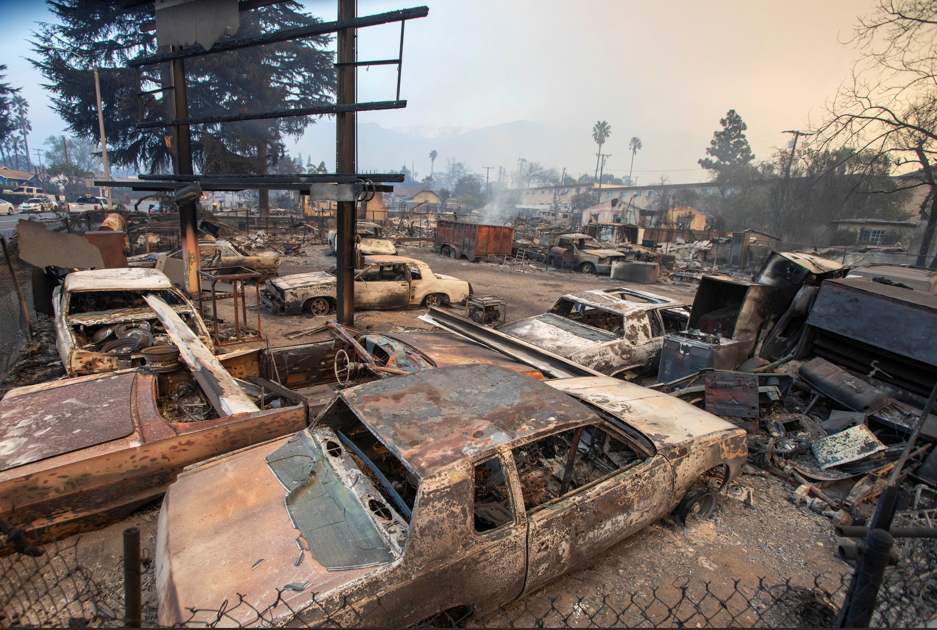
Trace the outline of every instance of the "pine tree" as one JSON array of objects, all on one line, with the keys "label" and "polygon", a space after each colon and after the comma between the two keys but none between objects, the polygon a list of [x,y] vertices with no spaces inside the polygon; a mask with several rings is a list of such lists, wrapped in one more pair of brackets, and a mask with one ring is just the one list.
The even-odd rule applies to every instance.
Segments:
[{"label": "pine tree", "polygon": [[744,133],[748,128],[734,109],[728,112],[726,117],[720,120],[723,130],[715,132],[709,148],[705,149],[708,156],[712,156],[715,160],[708,158],[700,159],[699,164],[705,169],[712,171],[715,181],[729,181],[746,169],[755,158]]},{"label": "pine tree", "polygon": [[12,88],[9,84],[2,81],[5,77],[7,66],[0,63],[0,145],[5,146],[10,137],[16,130],[13,107],[12,98],[19,90],[19,88]]}]

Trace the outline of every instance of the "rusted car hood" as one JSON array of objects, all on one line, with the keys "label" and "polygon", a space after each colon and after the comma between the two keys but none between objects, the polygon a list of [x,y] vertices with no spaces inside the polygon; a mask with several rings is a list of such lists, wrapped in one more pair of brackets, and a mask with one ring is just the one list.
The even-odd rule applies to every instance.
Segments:
[{"label": "rusted car hood", "polygon": [[47,384],[44,389],[22,388],[11,390],[0,402],[0,471],[94,446],[129,436],[135,429],[131,411],[131,394],[136,373],[124,373],[85,379],[70,379],[58,384]]},{"label": "rusted car hood", "polygon": [[548,381],[548,385],[594,405],[619,418],[648,437],[659,448],[696,441],[705,436],[725,431],[740,432],[735,425],[675,397],[611,377],[581,377]]},{"label": "rusted car hood", "polygon": [[299,274],[292,274],[271,279],[268,281],[280,290],[286,290],[324,284],[336,284],[336,277],[326,272],[319,271]]},{"label": "rusted car hood", "polygon": [[586,250],[583,250],[583,253],[600,257],[600,258],[611,257],[617,258],[626,256],[626,254],[614,249],[590,249]]},{"label": "rusted car hood", "polygon": [[391,241],[384,239],[380,239],[362,238],[358,246],[360,252],[365,255],[397,255],[397,249]]},{"label": "rusted car hood", "polygon": [[593,348],[620,338],[611,333],[580,324],[552,314],[546,314],[513,323],[498,329],[502,332],[558,355],[566,357],[581,351]]},{"label": "rusted car hood", "polygon": [[[278,591],[290,585],[303,591],[284,590],[283,598],[294,610],[302,608],[314,593],[324,596],[382,567],[328,571],[306,552],[299,566],[295,565],[299,552],[296,539],[300,532],[293,526],[284,503],[286,492],[264,459],[291,438],[284,437],[202,464],[182,473],[166,493],[159,516],[156,556],[159,624],[169,626],[189,620],[188,608],[220,608],[225,600],[236,603],[238,594],[253,605],[262,608],[276,601]],[[245,624],[254,619],[250,607],[241,606],[227,611],[229,620]]]}]

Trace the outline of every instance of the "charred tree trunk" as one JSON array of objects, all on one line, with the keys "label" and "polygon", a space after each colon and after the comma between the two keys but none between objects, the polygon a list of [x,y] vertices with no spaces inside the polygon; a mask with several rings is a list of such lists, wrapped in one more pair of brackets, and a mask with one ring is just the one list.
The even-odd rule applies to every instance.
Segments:
[{"label": "charred tree trunk", "polygon": [[[931,203],[928,219],[918,257],[915,264],[920,267],[926,266],[926,261],[934,234],[937,227],[937,187],[932,186],[930,195]],[[930,269],[937,269],[937,256],[935,256],[930,265]]]}]

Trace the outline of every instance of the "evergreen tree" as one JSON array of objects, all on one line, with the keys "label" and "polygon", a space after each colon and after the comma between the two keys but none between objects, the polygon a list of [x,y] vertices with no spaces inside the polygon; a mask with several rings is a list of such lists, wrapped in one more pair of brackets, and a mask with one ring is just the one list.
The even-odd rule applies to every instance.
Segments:
[{"label": "evergreen tree", "polygon": [[[172,157],[165,129],[137,130],[136,70],[125,67],[130,58],[157,53],[155,33],[140,31],[140,22],[154,18],[153,4],[126,8],[123,0],[57,0],[49,4],[59,23],[41,23],[33,46],[40,59],[32,61],[50,83],[43,85],[53,93],[52,105],[77,135],[94,138],[98,135],[94,85],[91,68],[78,56],[42,47],[42,42],[60,41],[100,68],[100,78],[109,158],[113,164],[147,168],[151,173],[169,166]],[[189,116],[243,113],[314,106],[331,102],[336,84],[332,52],[323,50],[332,38],[320,36],[187,59],[185,63]],[[192,126],[194,159],[204,173],[266,174],[285,153],[284,136],[299,137],[315,119],[309,116]],[[230,38],[241,39],[280,29],[310,26],[321,20],[301,11],[298,3],[286,2],[240,13],[240,29]],[[171,118],[172,91],[147,97],[147,119]],[[144,91],[169,84],[168,63],[141,68]]]},{"label": "evergreen tree", "polygon": [[3,158],[6,159],[6,145],[11,136],[16,132],[12,99],[19,90],[19,88],[12,88],[9,84],[2,81],[5,77],[7,66],[0,63],[0,147],[4,147],[4,153]]},{"label": "evergreen tree", "polygon": [[748,128],[734,109],[728,112],[726,117],[720,120],[723,130],[715,132],[709,148],[705,152],[714,159],[706,158],[698,160],[703,168],[712,171],[714,181],[730,181],[743,173],[755,158],[744,133]]}]

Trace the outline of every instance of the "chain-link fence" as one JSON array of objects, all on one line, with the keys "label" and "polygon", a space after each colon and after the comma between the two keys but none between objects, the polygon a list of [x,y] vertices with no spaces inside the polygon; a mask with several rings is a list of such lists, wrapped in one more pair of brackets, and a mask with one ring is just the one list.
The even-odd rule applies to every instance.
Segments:
[{"label": "chain-link fence", "polygon": [[[454,607],[427,614],[417,597],[402,608],[398,600],[392,606],[380,596],[356,603],[334,597],[318,597],[308,584],[292,584],[274,591],[262,604],[243,597],[183,611],[182,627],[233,627],[274,625],[296,627],[357,627],[368,626],[491,627],[833,627],[852,576],[848,573],[816,575],[811,584],[792,580],[734,579],[707,581],[693,575],[651,583],[606,585],[583,581],[585,596],[547,587],[519,601],[498,606],[481,617],[470,607]],[[0,558],[0,628],[17,625],[118,627],[123,625],[122,581],[111,576],[95,576],[80,561],[78,536],[44,546],[40,556],[19,553]],[[889,570],[876,607],[872,626],[919,627],[933,621],[937,608],[935,540],[929,538],[905,541],[899,565]],[[154,562],[146,562],[142,581],[153,596]],[[144,625],[156,625],[155,611],[145,605]],[[306,593],[302,607],[296,607],[297,593]]]},{"label": "chain-link fence", "polygon": [[27,315],[24,313],[17,288],[18,283],[26,305],[29,317],[34,323],[36,316],[33,306],[32,289],[32,266],[20,260],[18,255],[17,240],[15,236],[8,240],[6,249],[9,253],[9,261],[0,249],[0,372],[6,373],[17,360],[20,352],[28,342],[28,328]]}]

